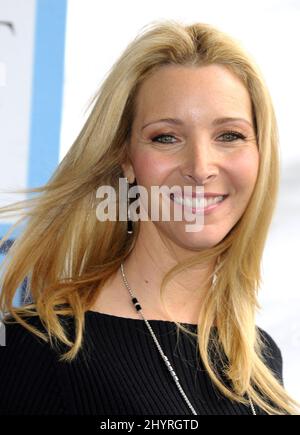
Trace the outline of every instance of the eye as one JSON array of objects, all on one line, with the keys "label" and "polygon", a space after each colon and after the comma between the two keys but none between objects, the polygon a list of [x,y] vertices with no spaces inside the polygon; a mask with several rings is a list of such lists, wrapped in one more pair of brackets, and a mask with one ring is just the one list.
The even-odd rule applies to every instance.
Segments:
[{"label": "eye", "polygon": [[175,140],[175,137],[171,135],[167,134],[163,134],[161,135],[155,136],[155,137],[151,139],[154,142],[164,143],[168,144],[171,143],[171,144],[175,142],[166,141],[168,142],[162,141],[162,142],[157,139],[164,138],[174,138]]},{"label": "eye", "polygon": [[246,139],[246,136],[245,136],[241,133],[233,131],[226,131],[220,136],[218,137],[229,137],[233,138],[233,140],[227,139],[223,141],[226,142],[231,142],[235,140],[242,139],[242,140]]},{"label": "eye", "polygon": [[[218,137],[225,137],[225,141],[224,139],[223,142],[232,142],[236,140],[242,139],[242,140],[246,139],[246,136],[245,136],[241,133],[234,131],[227,131]],[[175,142],[168,140],[163,140],[161,141],[160,139],[172,138],[176,139],[173,135],[167,134],[162,134],[150,139],[154,142],[158,142],[160,143],[171,144]]]}]

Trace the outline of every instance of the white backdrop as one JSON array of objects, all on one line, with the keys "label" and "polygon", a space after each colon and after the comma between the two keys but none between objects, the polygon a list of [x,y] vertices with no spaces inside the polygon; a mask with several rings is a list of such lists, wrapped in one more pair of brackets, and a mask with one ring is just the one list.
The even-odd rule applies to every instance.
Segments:
[{"label": "white backdrop", "polygon": [[[282,350],[284,361],[284,376],[286,389],[300,401],[300,377],[298,368],[300,359],[300,288],[297,275],[299,257],[298,246],[300,239],[300,152],[298,127],[300,92],[299,78],[300,74],[299,48],[300,34],[300,0],[251,0],[247,1],[231,0],[152,0],[148,2],[113,0],[106,2],[99,0],[67,0],[67,6],[64,68],[64,78],[62,82],[63,100],[62,114],[60,110],[59,85],[55,93],[49,91],[45,98],[48,105],[52,94],[58,95],[53,105],[53,114],[63,118],[49,122],[48,113],[41,114],[44,104],[39,106],[29,93],[35,80],[31,69],[34,25],[32,15],[37,5],[48,4],[49,8],[44,14],[41,29],[45,29],[48,20],[48,39],[42,43],[51,45],[57,33],[58,21],[54,4],[58,11],[64,0],[0,0],[0,21],[13,14],[17,18],[19,11],[24,19],[18,22],[20,46],[15,46],[8,52],[8,45],[17,42],[4,39],[4,29],[0,29],[0,124],[1,133],[0,189],[31,186],[28,167],[33,167],[37,171],[45,167],[50,175],[56,158],[56,165],[63,157],[82,127],[87,115],[86,111],[88,103],[112,64],[142,27],[152,21],[165,18],[177,19],[186,23],[197,21],[210,23],[236,37],[254,57],[262,70],[272,95],[278,119],[281,144],[282,178],[279,204],[266,247],[263,264],[264,278],[260,299],[262,307],[257,323],[271,334]],[[39,79],[45,86],[59,68],[46,68],[40,72]],[[39,127],[39,138],[53,138],[40,152],[32,124]],[[16,81],[12,91],[14,96],[12,100],[4,96],[7,89],[3,85],[7,79]],[[7,111],[3,112],[3,103],[15,109],[10,115],[6,125],[3,121],[8,115]],[[6,70],[12,63],[23,63],[21,67],[14,67],[14,74]],[[52,124],[59,128],[60,138],[53,136]],[[45,181],[44,171],[32,181]],[[47,45],[35,51],[41,53],[50,52]],[[61,40],[53,50],[54,56],[62,42]],[[64,30],[64,26],[60,25],[60,35]],[[35,68],[39,64],[35,55]],[[47,155],[46,161],[38,160]],[[17,139],[12,142],[11,133]],[[57,145],[58,155],[53,150]],[[22,89],[17,93],[22,82]],[[62,80],[58,74],[57,81]]]},{"label": "white backdrop", "polygon": [[[11,22],[14,30],[4,24],[0,28],[0,60],[2,81],[0,79],[0,130],[1,134],[0,187],[10,187],[21,188],[26,185],[30,124],[30,110],[32,90],[32,79],[35,11],[35,0],[28,0],[21,2],[0,0],[0,21]],[[21,194],[11,200],[22,200],[26,197]],[[0,198],[0,206],[4,204],[4,200],[10,198]],[[18,169],[12,172],[11,168],[15,167],[17,162]]]}]

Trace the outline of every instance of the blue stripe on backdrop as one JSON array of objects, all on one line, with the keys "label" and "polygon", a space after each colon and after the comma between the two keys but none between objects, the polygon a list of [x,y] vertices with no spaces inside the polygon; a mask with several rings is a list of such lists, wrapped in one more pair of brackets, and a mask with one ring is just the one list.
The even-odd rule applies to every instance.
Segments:
[{"label": "blue stripe on backdrop", "polygon": [[[27,187],[37,187],[43,185],[51,176],[59,161],[59,155],[61,120],[63,90],[64,68],[65,37],[67,4],[67,0],[36,0],[35,35],[34,60],[32,91],[31,117]],[[10,226],[9,224],[0,223],[0,237],[5,234]],[[16,229],[12,237],[17,237],[21,229]]]},{"label": "blue stripe on backdrop", "polygon": [[59,162],[59,153],[61,118],[63,89],[66,12],[67,3],[66,0],[38,0],[37,7],[35,37],[35,59],[34,63],[33,94],[31,120],[31,130],[29,163],[28,186],[39,186],[46,182]]}]

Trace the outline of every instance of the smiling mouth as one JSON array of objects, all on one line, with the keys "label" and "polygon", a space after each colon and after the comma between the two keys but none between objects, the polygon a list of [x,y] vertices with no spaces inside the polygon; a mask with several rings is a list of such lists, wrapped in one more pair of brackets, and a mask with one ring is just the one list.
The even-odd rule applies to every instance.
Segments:
[{"label": "smiling mouth", "polygon": [[183,206],[188,208],[197,210],[202,209],[207,209],[210,207],[220,203],[224,201],[228,196],[228,194],[224,195],[221,195],[213,197],[198,197],[200,198],[192,197],[194,198],[188,197],[184,198],[180,196],[176,196],[175,197],[173,193],[170,194],[170,199],[176,203]]}]

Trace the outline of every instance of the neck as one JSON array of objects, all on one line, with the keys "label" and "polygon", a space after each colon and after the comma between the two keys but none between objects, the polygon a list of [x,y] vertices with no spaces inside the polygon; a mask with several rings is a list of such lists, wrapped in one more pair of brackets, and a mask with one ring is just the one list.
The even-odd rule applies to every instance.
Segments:
[{"label": "neck", "polygon": [[163,300],[168,311],[165,311],[160,300],[160,289],[164,275],[174,266],[179,262],[191,257],[191,251],[173,246],[162,237],[152,225],[151,230],[145,230],[142,224],[135,246],[124,263],[125,274],[129,284],[134,294],[140,302],[144,314],[146,318],[163,318],[167,320],[174,320],[187,323],[198,323],[199,312],[201,302],[205,294],[209,290],[211,283],[211,279],[209,278],[213,271],[214,264],[209,263],[193,266],[180,272],[170,279],[164,291]]}]

